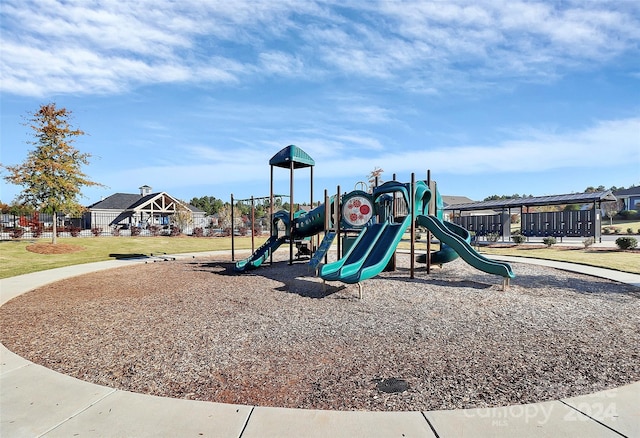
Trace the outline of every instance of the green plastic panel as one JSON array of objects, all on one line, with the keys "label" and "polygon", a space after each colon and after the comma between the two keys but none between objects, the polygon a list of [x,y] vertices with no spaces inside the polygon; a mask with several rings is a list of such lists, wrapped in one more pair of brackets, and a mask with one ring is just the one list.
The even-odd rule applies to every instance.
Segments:
[{"label": "green plastic panel", "polygon": [[294,145],[288,145],[277,153],[270,159],[269,164],[273,166],[285,168],[290,168],[292,161],[295,169],[314,166],[315,162],[307,153],[300,148]]}]

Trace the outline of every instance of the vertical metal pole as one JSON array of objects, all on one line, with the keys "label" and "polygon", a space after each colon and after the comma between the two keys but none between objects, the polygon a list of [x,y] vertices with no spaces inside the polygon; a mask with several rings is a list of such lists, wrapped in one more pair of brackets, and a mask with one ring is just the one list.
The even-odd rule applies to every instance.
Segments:
[{"label": "vertical metal pole", "polygon": [[289,265],[293,265],[293,247],[294,243],[293,241],[294,219],[294,213],[293,209],[294,203],[294,162],[295,161],[291,160],[290,165],[290,200],[289,223],[289,252],[290,254]]},{"label": "vertical metal pole", "polygon": [[[329,231],[330,223],[330,216],[331,212],[330,207],[330,202],[327,189],[325,189],[324,192],[324,207],[325,205],[324,212],[324,235],[326,236],[328,229]],[[328,263],[328,251],[325,252],[324,263]]]},{"label": "vertical metal pole", "polygon": [[[313,210],[313,192],[314,188],[313,181],[313,166],[310,166],[310,208],[309,212]],[[312,236],[310,238],[310,258],[313,257],[314,249],[315,244],[319,245],[319,233],[318,235]]]},{"label": "vertical metal pole", "polygon": [[[269,216],[269,220],[270,236],[273,236],[275,232],[277,235],[277,230],[278,229],[274,230],[274,223],[273,219],[274,209],[274,180],[273,175],[274,167],[272,164],[270,167],[270,189]],[[270,264],[273,264],[273,251],[270,251]]]},{"label": "vertical metal pole", "polygon": [[[427,241],[427,247],[426,262],[427,274],[430,274],[431,262],[431,232],[427,229],[426,237]],[[427,215],[432,215],[431,208],[431,199],[435,198],[437,194],[432,192],[431,195],[429,204],[427,207]],[[427,171],[427,185],[431,191],[431,173],[429,169]],[[437,204],[437,198],[434,203]]]},{"label": "vertical metal pole", "polygon": [[231,195],[231,235],[232,261],[235,261],[235,253],[234,234],[234,198],[232,193]]},{"label": "vertical metal pole", "polygon": [[334,219],[336,230],[336,236],[338,240],[337,243],[337,259],[340,259],[342,257],[341,246],[341,203],[341,195],[340,184],[337,187],[337,192],[335,204]]},{"label": "vertical metal pole", "polygon": [[411,173],[411,194],[410,198],[411,206],[411,217],[410,240],[411,238],[410,247],[410,278],[413,279],[415,278],[415,238],[416,234],[415,230],[416,210],[416,203],[415,194],[416,188],[415,173]]},{"label": "vertical metal pole", "polygon": [[255,208],[254,197],[252,194],[251,199],[251,242],[252,254],[253,254],[255,250],[254,243],[254,232],[255,228],[254,224],[255,220]]}]

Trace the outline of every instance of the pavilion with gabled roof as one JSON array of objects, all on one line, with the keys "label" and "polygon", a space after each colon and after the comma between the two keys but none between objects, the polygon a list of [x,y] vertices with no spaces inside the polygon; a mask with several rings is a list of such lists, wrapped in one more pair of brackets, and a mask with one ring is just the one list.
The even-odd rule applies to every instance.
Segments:
[{"label": "pavilion with gabled roof", "polygon": [[85,223],[89,228],[99,227],[103,228],[110,227],[124,226],[128,227],[135,226],[145,227],[149,225],[169,225],[172,216],[182,210],[188,210],[191,214],[195,223],[200,223],[204,218],[204,211],[181,201],[164,192],[151,193],[151,187],[145,185],[140,188],[140,194],[116,193],[100,201],[89,206],[85,218]]}]

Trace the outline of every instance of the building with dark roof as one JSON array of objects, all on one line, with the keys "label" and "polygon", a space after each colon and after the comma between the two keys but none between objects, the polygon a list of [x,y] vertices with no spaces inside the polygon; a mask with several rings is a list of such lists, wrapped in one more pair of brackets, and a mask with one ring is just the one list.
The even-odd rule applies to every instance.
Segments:
[{"label": "building with dark roof", "polygon": [[202,227],[206,226],[205,212],[189,204],[183,202],[171,196],[165,192],[152,193],[152,187],[143,184],[139,194],[116,193],[100,201],[88,206],[88,210],[84,215],[84,222],[88,228],[129,228],[134,225],[145,229],[152,225],[157,225],[163,227],[168,227],[176,222],[176,213],[182,212],[187,213],[190,218],[181,231],[189,234],[194,227]]},{"label": "building with dark roof", "polygon": [[640,210],[640,186],[636,186],[628,189],[619,190],[614,192],[615,197],[617,198],[621,205],[620,206],[621,211],[624,210]]}]

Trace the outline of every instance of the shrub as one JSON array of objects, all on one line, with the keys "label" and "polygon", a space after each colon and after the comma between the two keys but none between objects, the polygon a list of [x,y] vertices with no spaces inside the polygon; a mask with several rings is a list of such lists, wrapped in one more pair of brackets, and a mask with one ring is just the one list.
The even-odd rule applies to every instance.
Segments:
[{"label": "shrub", "polygon": [[492,242],[494,243],[498,241],[500,237],[500,234],[496,233],[488,233],[486,236],[487,241]]},{"label": "shrub", "polygon": [[542,240],[544,244],[548,247],[550,247],[556,244],[556,238],[552,236],[548,236],[550,237],[546,237]]},{"label": "shrub", "polygon": [[71,226],[70,228],[69,226],[69,232],[72,237],[79,237],[82,230],[80,227]]},{"label": "shrub", "polygon": [[416,233],[415,236],[415,241],[420,241],[418,240],[422,239],[422,234],[420,233]]},{"label": "shrub", "polygon": [[632,228],[627,228],[627,234],[634,234],[634,232]]},{"label": "shrub", "polygon": [[171,226],[169,235],[173,237],[179,236],[182,232],[182,231],[179,227],[175,226]]},{"label": "shrub", "polygon": [[193,231],[193,236],[196,237],[204,237],[204,231],[202,227],[195,227]]},{"label": "shrub", "polygon": [[585,239],[582,242],[585,248],[589,248],[591,246],[595,243],[595,238],[593,237],[589,237]]},{"label": "shrub", "polygon": [[519,245],[525,242],[526,240],[526,236],[520,235],[512,235],[511,238],[514,242],[515,243]]},{"label": "shrub", "polygon": [[36,226],[38,227],[33,227],[32,231],[32,235],[34,238],[38,238],[42,236],[43,232],[43,227],[41,226]]},{"label": "shrub", "polygon": [[12,239],[17,239],[21,238],[24,234],[25,233],[24,229],[20,228],[14,228],[9,234]]},{"label": "shrub", "polygon": [[141,227],[136,226],[132,226],[130,229],[131,236],[133,237],[138,236],[140,235],[142,230]]},{"label": "shrub", "polygon": [[111,234],[116,237],[119,236],[120,236],[120,228],[116,226],[116,227],[113,228]]},{"label": "shrub", "polygon": [[618,247],[623,250],[636,248],[638,243],[636,238],[632,237],[618,237],[615,242]]},{"label": "shrub", "polygon": [[606,227],[603,229],[603,233],[606,234],[610,234],[611,232],[610,228]]},{"label": "shrub", "polygon": [[92,229],[91,227],[91,232],[95,237],[99,237],[102,233],[103,229],[99,227],[93,227]]},{"label": "shrub", "polygon": [[627,220],[632,219],[638,216],[638,211],[636,210],[624,210],[618,213],[623,218]]},{"label": "shrub", "polygon": [[149,228],[149,230],[152,236],[159,236],[161,231],[161,227],[157,225],[150,225]]}]

